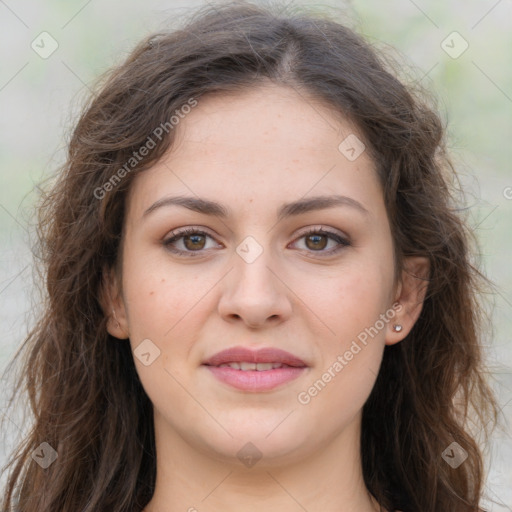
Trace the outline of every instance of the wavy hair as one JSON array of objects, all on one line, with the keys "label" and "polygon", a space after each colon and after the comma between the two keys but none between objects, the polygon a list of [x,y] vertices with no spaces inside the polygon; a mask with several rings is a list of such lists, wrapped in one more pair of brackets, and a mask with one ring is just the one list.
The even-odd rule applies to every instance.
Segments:
[{"label": "wavy hair", "polygon": [[[481,343],[485,315],[480,296],[487,281],[472,258],[476,240],[458,204],[458,179],[445,147],[445,128],[435,108],[420,89],[399,79],[390,59],[347,26],[324,14],[237,2],[200,8],[178,28],[147,36],[122,63],[103,76],[84,107],[69,140],[67,160],[38,205],[37,249],[45,287],[44,308],[14,359],[21,358],[20,372],[9,405],[21,389],[27,393],[34,426],[15,450],[7,467],[11,467],[1,512],[140,512],[151,499],[157,477],[152,405],[138,378],[129,344],[120,342],[108,334],[100,297],[104,272],[119,271],[126,196],[134,176],[153,165],[173,144],[176,129],[169,129],[169,119],[193,98],[198,101],[206,94],[239,92],[270,81],[320,100],[357,125],[375,161],[391,225],[397,271],[407,256],[426,256],[431,268],[423,311],[410,333],[402,342],[385,348],[380,373],[362,412],[361,453],[365,485],[383,508],[408,512],[472,512],[479,511],[484,479],[483,454],[477,438],[497,416],[496,400],[486,379]],[[442,459],[442,452],[455,441],[469,454],[466,461],[455,470]],[[59,454],[57,460],[44,470],[31,458],[45,441]],[[159,126],[162,133],[144,159],[131,160]]]}]

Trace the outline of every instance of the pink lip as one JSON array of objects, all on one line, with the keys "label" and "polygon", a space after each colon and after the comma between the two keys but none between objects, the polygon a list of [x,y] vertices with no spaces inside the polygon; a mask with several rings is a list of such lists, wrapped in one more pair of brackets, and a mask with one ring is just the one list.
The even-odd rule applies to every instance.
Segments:
[{"label": "pink lip", "polygon": [[[301,359],[283,350],[272,348],[265,348],[253,350],[243,347],[232,347],[216,354],[202,364],[219,380],[241,390],[254,392],[271,390],[296,378],[306,370],[307,366]],[[219,365],[231,362],[276,363],[287,365],[286,367],[262,371],[252,370],[245,371],[227,367],[219,367]]]},{"label": "pink lip", "polygon": [[296,367],[306,367],[306,363],[299,358],[288,352],[270,347],[253,350],[240,346],[236,346],[224,350],[217,353],[202,363],[211,366],[218,366],[225,363],[236,362],[269,363],[280,363]]}]

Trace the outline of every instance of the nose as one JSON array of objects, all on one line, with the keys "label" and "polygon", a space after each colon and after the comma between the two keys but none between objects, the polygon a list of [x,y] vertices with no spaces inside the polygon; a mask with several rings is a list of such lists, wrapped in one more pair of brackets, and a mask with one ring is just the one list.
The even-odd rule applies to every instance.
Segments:
[{"label": "nose", "polygon": [[231,323],[243,321],[249,328],[260,328],[268,324],[276,325],[287,320],[292,314],[292,303],[290,299],[292,293],[288,287],[276,261],[270,258],[270,251],[266,249],[254,261],[248,262],[237,254],[233,256],[233,269],[222,282],[224,287],[218,306],[218,311],[222,318]]}]

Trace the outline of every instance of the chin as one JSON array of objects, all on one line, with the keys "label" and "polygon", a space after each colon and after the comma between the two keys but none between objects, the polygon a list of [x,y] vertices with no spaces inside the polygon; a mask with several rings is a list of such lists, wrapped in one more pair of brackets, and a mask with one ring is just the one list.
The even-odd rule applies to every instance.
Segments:
[{"label": "chin", "polygon": [[215,452],[215,457],[227,463],[245,466],[249,468],[257,464],[259,468],[281,466],[295,461],[303,452],[303,456],[307,456],[308,446],[313,452],[314,448],[308,445],[314,437],[312,433],[300,432],[290,424],[286,426],[279,423],[283,421],[283,414],[278,421],[274,421],[272,428],[267,428],[264,421],[242,424],[230,423],[227,429],[233,437],[217,431],[214,436],[210,435],[203,440],[210,451]]}]

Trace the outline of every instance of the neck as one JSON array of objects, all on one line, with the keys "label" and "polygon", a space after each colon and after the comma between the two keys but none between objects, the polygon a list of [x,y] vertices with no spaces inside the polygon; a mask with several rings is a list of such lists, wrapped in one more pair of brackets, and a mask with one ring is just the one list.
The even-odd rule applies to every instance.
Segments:
[{"label": "neck", "polygon": [[210,447],[201,450],[187,442],[155,413],[155,435],[157,451],[157,476],[154,496],[143,512],[168,512],[179,510],[190,512],[239,512],[260,512],[263,507],[266,512],[296,512],[301,509],[311,512],[330,510],[338,512],[375,512],[381,510],[375,499],[369,494],[363,479],[360,456],[360,415],[335,438],[326,440],[311,453],[298,455],[294,452],[268,458],[264,456],[251,467],[244,465],[236,456],[237,448],[233,449],[234,457],[211,451]]}]

